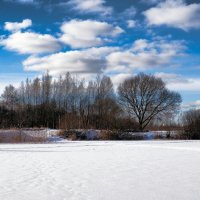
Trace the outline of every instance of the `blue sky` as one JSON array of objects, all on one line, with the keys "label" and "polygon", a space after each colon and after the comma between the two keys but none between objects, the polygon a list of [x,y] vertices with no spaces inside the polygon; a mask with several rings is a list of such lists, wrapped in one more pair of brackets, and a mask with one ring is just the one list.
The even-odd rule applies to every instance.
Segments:
[{"label": "blue sky", "polygon": [[123,79],[141,72],[149,73],[162,78],[166,81],[168,88],[180,92],[183,97],[183,102],[185,106],[200,106],[200,4],[199,0],[96,0],[0,0],[0,91],[2,92],[4,86],[8,84],[13,84],[17,86],[20,82],[28,77],[33,78],[40,75],[47,70],[55,77],[68,71],[77,74],[86,79],[94,78],[97,73],[104,73],[112,78],[115,85],[119,84]]}]

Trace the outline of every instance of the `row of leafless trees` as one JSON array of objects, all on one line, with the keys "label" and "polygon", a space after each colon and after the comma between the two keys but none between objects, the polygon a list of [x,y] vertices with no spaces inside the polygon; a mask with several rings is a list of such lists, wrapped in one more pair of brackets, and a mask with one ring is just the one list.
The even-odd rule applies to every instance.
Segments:
[{"label": "row of leafless trees", "polygon": [[73,76],[69,73],[66,73],[65,76],[61,76],[57,79],[53,79],[47,72],[41,79],[37,78],[33,80],[26,79],[26,83],[22,82],[20,87],[15,88],[14,86],[10,85],[6,87],[1,97],[0,108],[0,128],[17,127],[39,127],[62,128],[68,129],[81,128],[112,129],[137,129],[142,131],[155,122],[164,123],[167,118],[172,118],[178,109],[181,102],[181,96],[177,93],[169,91],[162,80],[151,75],[141,74],[128,79],[119,85],[117,92],[114,91],[113,84],[109,77],[102,75],[97,75],[96,79],[92,81],[85,81]]}]

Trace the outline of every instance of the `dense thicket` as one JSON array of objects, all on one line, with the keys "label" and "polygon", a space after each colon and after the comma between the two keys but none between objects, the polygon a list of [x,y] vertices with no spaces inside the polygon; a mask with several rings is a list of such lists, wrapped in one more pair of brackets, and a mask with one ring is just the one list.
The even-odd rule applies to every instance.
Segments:
[{"label": "dense thicket", "polygon": [[197,110],[190,110],[184,113],[183,120],[184,125],[185,135],[187,139],[200,139],[200,111],[199,109]]},{"label": "dense thicket", "polygon": [[[6,87],[1,97],[0,108],[0,128],[23,127],[43,127],[58,128],[73,129],[84,128],[107,129],[136,129],[140,127],[134,115],[125,108],[120,102],[118,97],[114,91],[112,82],[110,78],[102,75],[98,75],[95,80],[87,82],[71,75],[70,73],[67,73],[63,76],[61,76],[57,79],[53,79],[48,73],[39,78],[32,80],[27,79],[26,82],[22,82],[20,87],[15,88],[15,87],[11,85]],[[126,80],[124,83],[124,88],[119,88],[119,96],[126,88]],[[152,104],[148,107],[148,111],[153,108]],[[150,121],[157,119],[153,116]],[[164,82],[162,87],[165,87]]]}]

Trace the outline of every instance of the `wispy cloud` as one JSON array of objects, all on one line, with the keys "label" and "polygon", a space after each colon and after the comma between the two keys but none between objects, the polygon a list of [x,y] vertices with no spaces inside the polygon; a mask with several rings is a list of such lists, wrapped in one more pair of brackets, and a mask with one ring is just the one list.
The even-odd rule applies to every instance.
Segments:
[{"label": "wispy cloud", "polygon": [[24,76],[24,73],[0,73],[0,96],[3,92],[5,87],[11,84],[12,85],[14,85],[16,87],[20,85],[21,81],[25,81],[27,77],[28,78],[33,78],[37,75],[34,73],[26,73],[26,76]]},{"label": "wispy cloud", "polygon": [[135,20],[127,20],[127,24],[128,28],[132,28],[136,27],[136,23],[137,24]]},{"label": "wispy cloud", "polygon": [[162,78],[166,83],[168,88],[172,90],[179,91],[187,91],[200,92],[200,78],[189,78],[180,74],[173,73],[169,73],[159,72],[160,73],[155,73],[155,76],[159,78]]},{"label": "wispy cloud", "polygon": [[200,100],[195,100],[197,101],[193,101],[188,103],[184,103],[182,106],[183,110],[196,109],[200,109]]},{"label": "wispy cloud", "polygon": [[103,15],[111,15],[113,11],[113,8],[105,5],[106,1],[104,0],[70,0],[68,3],[69,7],[70,5],[72,9],[78,11],[78,12],[83,14],[87,13],[91,13]]}]

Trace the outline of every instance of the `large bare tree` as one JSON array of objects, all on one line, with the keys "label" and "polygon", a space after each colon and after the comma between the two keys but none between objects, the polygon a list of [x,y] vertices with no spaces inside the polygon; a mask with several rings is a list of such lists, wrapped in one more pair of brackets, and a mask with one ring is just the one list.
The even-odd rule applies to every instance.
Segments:
[{"label": "large bare tree", "polygon": [[179,107],[182,100],[180,94],[175,92],[169,91],[166,87],[165,83],[161,79],[156,77],[152,75],[148,75],[141,73],[136,76],[128,79],[119,85],[118,90],[119,100],[129,112],[137,118],[139,125],[140,130],[142,131],[146,128],[149,123],[159,115],[176,112]]}]

